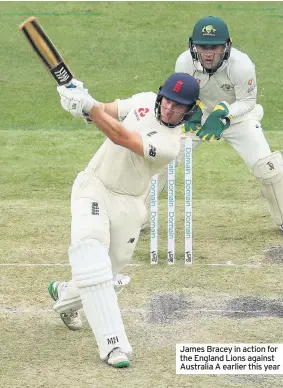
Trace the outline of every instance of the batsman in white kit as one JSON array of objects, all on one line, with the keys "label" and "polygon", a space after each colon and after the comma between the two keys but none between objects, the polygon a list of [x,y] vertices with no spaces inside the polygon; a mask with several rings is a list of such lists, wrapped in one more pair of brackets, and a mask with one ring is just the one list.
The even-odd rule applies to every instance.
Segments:
[{"label": "batsman in white kit", "polygon": [[[257,89],[255,67],[248,55],[232,47],[232,43],[226,23],[218,17],[210,16],[201,19],[195,24],[192,35],[189,41],[189,49],[182,53],[177,59],[174,71],[188,73],[198,80],[200,87],[200,102],[196,114],[184,124],[183,131],[193,139],[193,150],[205,141],[212,141],[222,138],[231,145],[244,161],[252,175],[259,180],[262,194],[267,201],[273,221],[283,231],[283,166],[282,155],[279,151],[271,152],[260,123],[263,117],[263,107],[257,103]],[[159,184],[159,193],[163,190],[167,180],[167,170],[158,176]],[[181,141],[181,151],[177,159],[177,164],[184,160],[184,141]],[[149,207],[149,197],[147,196],[144,200]]]},{"label": "batsman in white kit", "polygon": [[124,328],[115,288],[128,283],[129,277],[118,274],[130,262],[139,237],[140,229],[147,216],[147,211],[142,196],[154,175],[162,171],[177,155],[180,149],[180,127],[194,112],[199,95],[199,83],[191,76],[184,73],[175,73],[168,78],[157,94],[151,92],[137,94],[128,99],[119,99],[105,105],[91,97],[80,81],[73,80],[71,85],[58,87],[62,107],[74,116],[86,118],[108,137],[91,160],[85,170],[79,173],[73,185],[71,199],[72,222],[71,227],[71,244],[69,250],[69,258],[72,274],[72,280],[68,282],[50,282],[48,292],[55,301],[54,310],[59,313],[64,323],[72,330],[81,329],[82,323],[78,309],[82,307],[96,339],[101,359],[114,367],[126,367],[130,365],[129,357],[132,350]]}]

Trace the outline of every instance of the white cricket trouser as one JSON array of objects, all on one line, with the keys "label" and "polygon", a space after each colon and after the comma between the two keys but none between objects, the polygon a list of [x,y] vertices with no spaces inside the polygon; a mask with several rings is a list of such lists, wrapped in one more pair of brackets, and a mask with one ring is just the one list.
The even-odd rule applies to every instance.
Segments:
[{"label": "white cricket trouser", "polygon": [[115,194],[107,190],[100,180],[83,171],[79,173],[73,185],[71,199],[71,211],[72,215],[71,230],[71,245],[76,244],[83,240],[95,239],[103,244],[109,253],[112,265],[112,269],[114,274],[119,272],[130,262],[139,237],[141,226],[146,218],[147,211],[141,198],[124,195]]}]

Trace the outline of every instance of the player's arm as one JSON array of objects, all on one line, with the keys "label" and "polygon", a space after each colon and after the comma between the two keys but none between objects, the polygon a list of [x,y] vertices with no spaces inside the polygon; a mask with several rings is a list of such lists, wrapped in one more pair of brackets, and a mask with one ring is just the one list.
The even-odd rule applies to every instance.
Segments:
[{"label": "player's arm", "polygon": [[125,147],[153,163],[164,165],[168,164],[178,155],[180,147],[180,140],[178,136],[168,139],[156,131],[148,128],[148,133],[141,135],[140,133],[132,131],[128,131],[121,123],[103,111],[103,107],[101,105],[97,106],[94,105],[89,112],[89,116],[99,129],[106,134],[108,138],[118,145]]},{"label": "player's arm", "polygon": [[104,111],[109,115],[115,119],[122,121],[127,115],[132,108],[132,98],[127,98],[129,99],[124,99],[120,100],[120,99],[114,101],[110,103],[105,103],[103,104],[104,108]]},{"label": "player's arm", "polygon": [[83,113],[86,113],[91,121],[113,142],[118,145],[125,147],[139,155],[144,156],[144,150],[142,138],[138,132],[131,132],[126,130],[126,129],[118,120],[111,116],[111,114],[119,116],[118,102],[114,102],[108,105],[108,114],[105,110],[106,106],[102,103],[97,101],[89,94],[87,90],[82,87],[80,83],[76,79],[76,84],[70,87],[63,86],[59,86],[57,90],[60,96],[63,109],[69,112],[76,117],[82,117]]},{"label": "player's arm", "polygon": [[113,101],[115,102],[108,103],[104,103],[104,111],[109,115],[115,119],[117,119],[119,118],[118,113],[118,106],[117,101]]},{"label": "player's arm", "polygon": [[231,75],[231,79],[233,83],[236,101],[230,105],[230,115],[234,118],[244,115],[251,111],[255,107],[256,103],[257,91],[256,80],[255,67],[251,61],[247,59],[244,63],[241,69],[237,68],[232,70]]},{"label": "player's arm", "polygon": [[100,130],[113,142],[118,145],[125,147],[139,155],[144,157],[144,150],[143,143],[141,135],[137,132],[131,132],[126,129],[120,122],[105,111],[99,106],[93,106],[91,110],[88,112],[89,116],[92,121],[97,127]]}]

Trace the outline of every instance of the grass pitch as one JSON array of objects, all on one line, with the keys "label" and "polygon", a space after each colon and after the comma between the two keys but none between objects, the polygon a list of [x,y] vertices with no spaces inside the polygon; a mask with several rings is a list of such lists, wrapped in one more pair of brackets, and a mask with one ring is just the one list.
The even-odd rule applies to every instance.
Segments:
[{"label": "grass pitch", "polygon": [[125,269],[133,279],[120,298],[126,329],[134,349],[132,368],[125,370],[114,370],[100,362],[93,336],[86,322],[82,331],[77,333],[69,332],[52,309],[46,287],[51,279],[65,280],[71,275],[67,257],[70,223],[69,200],[71,185],[76,175],[87,163],[104,139],[102,134],[67,115],[60,106],[54,82],[18,31],[18,25],[31,15],[37,17],[77,77],[85,83],[93,95],[101,100],[109,101],[143,91],[156,91],[163,80],[173,72],[176,58],[186,47],[193,25],[199,18],[210,14],[222,17],[228,22],[234,46],[246,52],[257,66],[258,98],[265,111],[263,126],[272,150],[283,150],[282,129],[282,87],[278,74],[282,61],[282,46],[280,42],[283,12],[282,2],[22,2],[0,2],[1,112],[0,150],[1,154],[0,230],[1,236],[0,329],[1,337],[0,386],[10,388],[46,388],[73,385],[79,388],[125,387],[192,388],[282,387],[282,376],[244,375],[175,376],[175,343],[282,343],[283,302],[282,297],[282,235],[272,223],[265,202],[260,195],[258,182],[252,177],[238,155],[224,141],[203,145],[193,154],[194,194],[194,265],[188,268],[183,266],[183,168],[179,167],[177,175],[178,221],[177,264],[169,269],[165,263],[166,226],[166,193],[162,197],[160,206],[161,218],[160,265],[151,267],[149,263],[149,233],[141,235],[133,261],[137,266]]}]

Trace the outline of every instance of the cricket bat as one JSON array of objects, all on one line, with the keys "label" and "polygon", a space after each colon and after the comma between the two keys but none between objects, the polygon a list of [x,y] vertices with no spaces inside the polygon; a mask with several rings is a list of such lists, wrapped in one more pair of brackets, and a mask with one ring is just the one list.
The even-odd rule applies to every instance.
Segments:
[{"label": "cricket bat", "polygon": [[73,77],[71,72],[64,61],[62,57],[41,26],[35,17],[32,16],[22,23],[19,28],[24,34],[30,44],[34,50],[41,60],[44,66],[47,70],[55,79],[58,85],[65,85],[70,83]]}]

